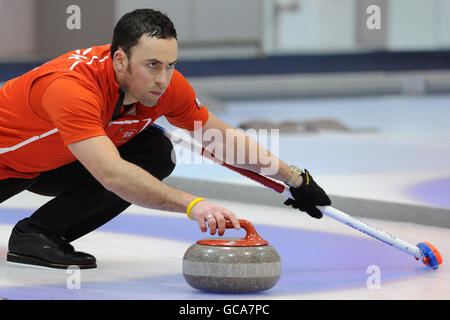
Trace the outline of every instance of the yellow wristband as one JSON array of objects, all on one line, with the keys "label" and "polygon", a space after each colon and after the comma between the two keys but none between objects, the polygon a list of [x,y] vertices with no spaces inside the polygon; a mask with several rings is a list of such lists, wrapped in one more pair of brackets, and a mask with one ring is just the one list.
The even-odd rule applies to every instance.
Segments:
[{"label": "yellow wristband", "polygon": [[190,212],[194,205],[201,201],[205,200],[205,199],[200,197],[195,199],[189,204],[189,206],[187,208],[187,212],[186,210],[187,216],[190,220],[191,219],[190,214]]}]

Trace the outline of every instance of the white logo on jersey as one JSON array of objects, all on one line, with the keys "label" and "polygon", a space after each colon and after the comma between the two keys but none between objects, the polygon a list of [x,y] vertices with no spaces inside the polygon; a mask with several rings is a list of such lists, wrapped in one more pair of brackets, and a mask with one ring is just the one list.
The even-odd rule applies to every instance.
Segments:
[{"label": "white logo on jersey", "polygon": [[[91,48],[87,48],[89,49],[85,49],[81,54],[81,50],[75,50],[76,55],[72,53],[70,57],[67,59],[73,59],[78,60],[74,62],[69,69],[69,70],[73,70],[77,64],[78,64],[83,61],[82,59],[86,60],[86,62],[88,58],[86,55],[93,49]],[[92,56],[90,61],[85,64],[89,65],[92,64],[95,59],[99,59],[99,62],[102,62],[106,60],[109,56],[108,55],[101,59],[100,60],[98,56]]]},{"label": "white logo on jersey", "polygon": [[137,130],[133,129],[132,130],[125,132],[122,136],[123,140],[124,139],[128,138],[132,136],[136,133],[137,133]]}]

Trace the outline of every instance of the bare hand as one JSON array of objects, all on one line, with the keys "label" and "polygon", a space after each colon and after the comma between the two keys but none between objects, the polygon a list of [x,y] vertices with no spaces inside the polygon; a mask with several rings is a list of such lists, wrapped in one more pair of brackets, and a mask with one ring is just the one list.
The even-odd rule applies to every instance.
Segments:
[{"label": "bare hand", "polygon": [[206,200],[197,202],[191,210],[190,215],[191,219],[196,220],[198,223],[202,232],[207,232],[207,227],[206,223],[207,221],[210,230],[210,234],[214,235],[218,228],[218,235],[221,236],[224,234],[226,228],[225,227],[226,220],[230,221],[235,229],[239,230],[240,226],[239,222],[235,214],[229,210],[225,208],[218,205],[212,203]]}]

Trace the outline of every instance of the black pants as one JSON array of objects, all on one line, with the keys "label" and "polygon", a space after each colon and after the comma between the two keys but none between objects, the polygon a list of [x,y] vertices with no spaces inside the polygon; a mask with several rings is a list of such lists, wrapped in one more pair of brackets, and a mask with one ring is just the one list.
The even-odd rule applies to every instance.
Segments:
[{"label": "black pants", "polygon": [[[22,191],[26,190],[41,195],[55,197],[46,203],[30,216],[18,222],[16,227],[25,232],[49,232],[63,237],[70,242],[98,228],[128,208],[131,204],[103,187],[84,167],[78,160],[56,169],[42,173],[34,179],[19,179],[13,178],[0,181],[0,203]],[[173,145],[158,129],[151,127],[144,130],[131,140],[118,148],[122,158],[139,166],[160,180],[162,180],[171,174],[175,167],[172,157]]]}]

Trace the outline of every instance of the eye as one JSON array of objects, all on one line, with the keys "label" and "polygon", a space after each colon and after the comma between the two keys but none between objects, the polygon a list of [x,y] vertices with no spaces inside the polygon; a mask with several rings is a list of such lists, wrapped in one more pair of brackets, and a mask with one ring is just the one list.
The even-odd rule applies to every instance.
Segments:
[{"label": "eye", "polygon": [[151,62],[153,63],[148,63],[148,65],[151,69],[155,69],[156,68],[158,64],[155,62]]},{"label": "eye", "polygon": [[173,64],[169,64],[167,68],[171,70],[174,69],[176,64],[174,62]]}]

